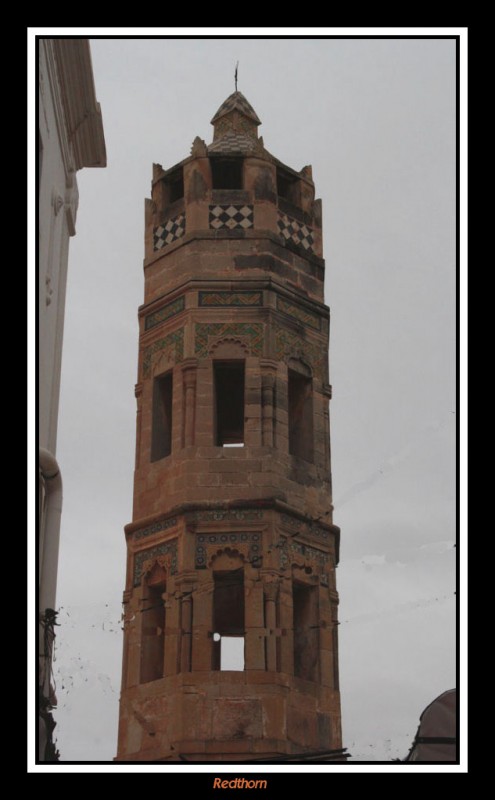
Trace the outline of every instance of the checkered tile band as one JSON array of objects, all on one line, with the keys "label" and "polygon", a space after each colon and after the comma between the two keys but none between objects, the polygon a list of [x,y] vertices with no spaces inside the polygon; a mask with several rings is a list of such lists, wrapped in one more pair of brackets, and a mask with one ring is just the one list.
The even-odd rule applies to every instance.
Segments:
[{"label": "checkered tile band", "polygon": [[216,230],[226,228],[230,230],[253,228],[253,205],[209,205],[209,227]]},{"label": "checkered tile band", "polygon": [[313,244],[314,242],[312,229],[306,225],[283,213],[278,212],[278,227],[280,235],[287,241],[291,241],[295,244],[301,247],[307,252],[313,252]]},{"label": "checkered tile band", "polygon": [[182,213],[177,216],[166,221],[164,224],[154,228],[153,233],[153,249],[156,251],[172,243],[184,235],[186,226],[185,214]]}]

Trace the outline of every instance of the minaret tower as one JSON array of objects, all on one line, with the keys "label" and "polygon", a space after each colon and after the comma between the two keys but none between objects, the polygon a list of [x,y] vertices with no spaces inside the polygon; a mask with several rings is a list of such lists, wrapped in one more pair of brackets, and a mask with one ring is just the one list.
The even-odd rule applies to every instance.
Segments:
[{"label": "minaret tower", "polygon": [[145,303],[140,307],[137,426],[133,521],[126,526],[127,580],[124,595],[124,651],[117,761],[170,761],[223,762],[314,753],[341,748],[341,720],[338,676],[336,568],[340,533],[332,521],[329,427],[329,309],[324,303],[324,262],[322,257],[321,200],[316,200],[311,167],[296,171],[271,156],[258,135],[259,117],[241,92],[235,90],[213,116],[214,136],[210,146],[196,136],[189,157],[167,170],[154,164],[151,199],[145,200]]}]

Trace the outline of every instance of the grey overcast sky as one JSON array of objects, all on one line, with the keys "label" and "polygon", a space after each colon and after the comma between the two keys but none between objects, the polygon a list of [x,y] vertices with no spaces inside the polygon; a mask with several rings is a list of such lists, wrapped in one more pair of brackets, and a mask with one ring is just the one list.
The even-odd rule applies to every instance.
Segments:
[{"label": "grey overcast sky", "polygon": [[406,756],[423,708],[441,692],[455,686],[455,140],[455,40],[431,39],[99,39],[91,42],[97,98],[101,102],[109,167],[79,172],[80,203],[76,236],[70,247],[58,447],[64,483],[58,599],[61,610],[57,644],[58,744],[63,760],[111,760],[115,754],[122,643],[119,619],[125,571],[124,525],[131,520],[138,334],[137,309],[143,299],[144,198],[149,196],[153,161],[167,168],[188,156],[194,136],[212,140],[211,117],[233,89],[234,65],[239,60],[239,87],[263,121],[260,131],[268,150],[295,170],[312,163],[317,196],[322,198],[327,303],[331,309],[330,373],[334,391],[331,420],[335,521],[342,529],[341,561],[337,575],[340,598],[340,661],[344,743],[356,760],[388,760]]}]

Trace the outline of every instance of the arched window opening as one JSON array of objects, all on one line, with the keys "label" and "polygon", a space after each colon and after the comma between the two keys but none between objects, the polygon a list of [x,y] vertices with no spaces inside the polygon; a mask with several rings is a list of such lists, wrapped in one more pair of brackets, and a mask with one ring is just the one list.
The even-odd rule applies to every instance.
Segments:
[{"label": "arched window opening", "polygon": [[244,670],[244,636],[245,632],[244,611],[244,572],[242,568],[236,570],[214,572],[213,626],[213,670]]},{"label": "arched window opening", "polygon": [[216,361],[214,365],[215,411],[215,445],[224,447],[239,446],[244,446],[245,386],[245,376],[244,361]]}]

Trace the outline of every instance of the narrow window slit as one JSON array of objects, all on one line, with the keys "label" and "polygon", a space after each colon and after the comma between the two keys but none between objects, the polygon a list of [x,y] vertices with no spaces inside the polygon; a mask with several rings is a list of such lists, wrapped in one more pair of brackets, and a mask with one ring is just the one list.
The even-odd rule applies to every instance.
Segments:
[{"label": "narrow window slit", "polygon": [[313,461],[313,395],[311,378],[289,369],[288,376],[288,409],[289,431],[289,453],[310,462]]},{"label": "narrow window slit", "polygon": [[154,379],[153,388],[152,429],[151,456],[151,461],[157,461],[171,454],[172,432],[172,406],[173,384],[172,372]]},{"label": "narrow window slit", "polygon": [[213,627],[214,625],[213,642],[213,670],[243,671],[245,667],[244,648],[244,578],[242,569],[214,573]]},{"label": "narrow window slit", "polygon": [[226,362],[220,362],[214,363],[215,409],[215,445],[226,447],[244,446],[244,362],[240,361]]},{"label": "narrow window slit", "polygon": [[318,611],[318,600],[317,587],[293,581],[293,624],[294,646],[294,672],[295,676],[314,682],[318,681],[319,665],[319,634]]}]

